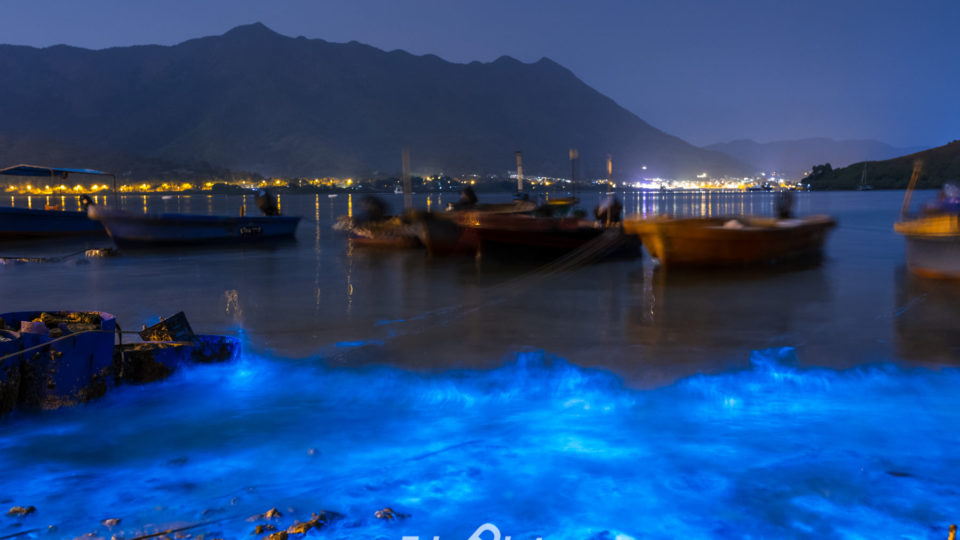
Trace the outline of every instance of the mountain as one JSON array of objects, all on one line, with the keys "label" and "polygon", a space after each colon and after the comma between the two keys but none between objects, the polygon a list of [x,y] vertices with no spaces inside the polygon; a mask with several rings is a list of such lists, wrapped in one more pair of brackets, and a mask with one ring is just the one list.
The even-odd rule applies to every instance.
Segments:
[{"label": "mountain", "polygon": [[957,182],[960,178],[960,139],[943,146],[883,161],[873,161],[857,163],[840,169],[822,166],[816,166],[813,173],[805,181],[814,189],[856,189],[864,178],[863,183],[877,189],[903,189],[907,187],[915,162],[921,160],[923,165],[918,180],[917,189],[939,188],[946,182]]},{"label": "mountain", "polygon": [[881,160],[916,152],[922,148],[897,148],[876,140],[836,140],[828,138],[807,138],[806,139],[779,141],[761,143],[744,139],[710,145],[703,148],[725,153],[752,166],[756,172],[776,172],[788,178],[799,178],[815,164],[829,163],[836,167],[843,167],[852,163],[868,160]]},{"label": "mountain", "polygon": [[[402,147],[410,148],[414,172],[506,172],[514,167],[514,151],[523,150],[525,171],[532,175],[569,175],[568,148],[579,148],[583,174],[602,174],[606,154],[613,155],[616,177],[639,175],[643,165],[648,176],[687,177],[706,170],[712,174],[743,174],[748,167],[724,154],[701,149],[654,128],[581,81],[568,70],[547,58],[528,64],[504,56],[491,63],[454,64],[431,55],[415,56],[400,50],[388,52],[354,42],[340,44],[314,39],[284,37],[259,23],[235,28],[221,36],[194,39],[174,46],[138,46],[91,50],[60,45],[42,49],[0,45],[0,138],[33,140],[53,155],[74,155],[91,161],[57,165],[97,166],[107,155],[124,156],[129,164],[144,160],[196,164],[284,176],[359,175],[398,171]],[[28,161],[2,146],[0,164]],[[41,154],[28,160],[48,163]]]}]

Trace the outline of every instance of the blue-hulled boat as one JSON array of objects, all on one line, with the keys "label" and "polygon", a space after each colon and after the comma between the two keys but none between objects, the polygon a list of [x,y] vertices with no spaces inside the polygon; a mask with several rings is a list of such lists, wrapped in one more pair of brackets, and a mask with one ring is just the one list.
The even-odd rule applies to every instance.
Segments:
[{"label": "blue-hulled boat", "polygon": [[83,402],[101,396],[112,381],[114,339],[116,324],[113,314],[102,312],[54,311],[27,311],[0,314],[0,388],[0,415],[16,406],[30,408],[51,409]]},{"label": "blue-hulled boat", "polygon": [[56,238],[72,236],[105,236],[106,232],[101,224],[88,218],[87,212],[77,211],[49,210],[3,207],[0,210],[0,238],[7,239],[38,238]]},{"label": "blue-hulled boat", "polygon": [[136,248],[187,245],[208,245],[273,241],[293,238],[301,217],[271,215],[267,216],[216,216],[181,214],[148,214],[142,215],[91,205],[88,209],[88,217],[102,224],[118,248]]},{"label": "blue-hulled boat", "polygon": [[[112,314],[93,311],[25,311],[0,314],[0,417],[17,409],[51,409],[83,403],[102,396],[112,387],[119,384],[139,384],[162,380],[186,364],[224,362],[237,359],[240,354],[240,342],[236,337],[194,334],[182,312],[139,332],[121,332]],[[123,334],[137,333],[145,341],[137,342],[124,341]]]},{"label": "blue-hulled boat", "polygon": [[[86,213],[81,211],[67,211],[56,209],[33,209],[2,207],[0,211],[0,239],[39,238],[47,237],[88,236],[105,235],[105,230],[100,223],[90,220]],[[0,170],[0,175],[25,177],[48,178],[59,181],[76,174],[112,177],[116,185],[115,174],[89,169],[77,169],[37,166],[32,165],[19,165]]]}]

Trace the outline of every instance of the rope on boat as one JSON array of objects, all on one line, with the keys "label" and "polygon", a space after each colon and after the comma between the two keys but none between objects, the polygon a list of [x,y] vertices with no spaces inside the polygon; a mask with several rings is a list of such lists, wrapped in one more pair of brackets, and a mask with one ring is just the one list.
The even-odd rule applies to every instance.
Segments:
[{"label": "rope on boat", "polygon": [[[20,356],[33,351],[45,349],[56,343],[70,339],[74,339],[78,336],[85,334],[98,333],[106,333],[119,335],[121,344],[122,344],[122,334],[140,334],[135,331],[121,331],[118,326],[116,330],[102,330],[98,329],[82,330],[51,339],[42,343],[1,356],[0,357],[0,362],[9,358]],[[149,342],[152,343],[161,343],[171,345],[190,345],[194,343],[187,341],[164,341],[160,342]],[[0,540],[3,540],[1,536]]]}]

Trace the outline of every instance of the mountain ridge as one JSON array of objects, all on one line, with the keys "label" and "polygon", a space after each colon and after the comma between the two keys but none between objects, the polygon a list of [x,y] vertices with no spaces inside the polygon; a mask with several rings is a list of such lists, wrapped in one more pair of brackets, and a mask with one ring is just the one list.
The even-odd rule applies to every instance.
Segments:
[{"label": "mountain ridge", "polygon": [[940,188],[946,182],[956,182],[960,177],[960,140],[956,140],[941,146],[881,161],[867,161],[855,163],[843,168],[833,168],[825,164],[813,167],[813,172],[805,181],[814,189],[858,189],[862,185],[877,189],[902,189],[906,188],[914,166],[917,161],[923,162],[918,178],[917,189],[927,189]]},{"label": "mountain ridge", "polygon": [[[656,177],[691,176],[703,170],[715,175],[745,173],[745,165],[721,153],[699,149],[652,126],[579,80],[570,70],[545,57],[529,64],[504,55],[491,63],[454,64],[434,55],[417,56],[400,49],[388,52],[358,42],[340,43],[284,36],[259,23],[236,27],[221,35],[194,38],[172,46],[142,45],[92,50],[63,45],[40,49],[0,44],[0,118],[0,136],[44,139],[49,147],[83,146],[93,159],[98,151],[176,162],[206,162],[218,167],[284,176],[359,175],[398,170],[400,149],[410,148],[415,169],[460,173],[502,172],[513,168],[513,151],[522,149],[528,174],[555,175],[569,174],[568,148],[580,148],[584,174],[602,174],[606,154],[613,154],[616,177],[639,175],[645,164]],[[25,161],[0,149],[3,162]]]}]

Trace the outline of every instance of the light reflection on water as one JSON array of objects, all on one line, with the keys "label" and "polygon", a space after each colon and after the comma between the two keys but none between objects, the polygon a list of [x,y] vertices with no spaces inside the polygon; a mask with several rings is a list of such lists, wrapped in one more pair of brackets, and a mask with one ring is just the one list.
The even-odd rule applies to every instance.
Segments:
[{"label": "light reflection on water", "polygon": [[[896,356],[892,313],[899,311],[901,282],[895,279],[903,263],[903,240],[891,231],[902,196],[901,192],[797,193],[798,214],[830,213],[841,223],[829,238],[822,266],[793,271],[732,273],[701,272],[666,276],[652,270],[649,260],[614,261],[547,277],[536,272],[541,263],[466,258],[430,258],[422,251],[353,250],[331,224],[354,205],[351,193],[319,205],[317,194],[284,196],[285,214],[303,216],[296,244],[216,250],[166,250],[98,260],[72,259],[60,264],[3,267],[0,292],[8,309],[35,309],[39,303],[105,309],[132,325],[184,309],[199,328],[212,332],[232,332],[236,323],[225,314],[224,292],[235,291],[244,299],[245,328],[255,346],[290,357],[308,356],[334,342],[384,338],[381,320],[418,320],[423,313],[443,312],[445,316],[388,329],[398,335],[385,347],[384,361],[415,368],[441,365],[488,366],[507,353],[529,346],[552,351],[577,363],[611,368],[635,385],[654,386],[691,373],[743,366],[751,349],[796,345],[805,359],[843,367]],[[703,210],[704,193],[635,192],[622,194],[627,213],[658,212],[694,215]],[[242,196],[146,197],[148,211],[236,214],[243,203]],[[45,243],[7,243],[0,255],[61,255],[109,245],[108,240]],[[772,193],[711,193],[709,211],[721,215],[732,205],[758,214],[772,211]],[[596,204],[603,194],[581,193],[585,209]],[[439,208],[454,194],[429,194]],[[143,196],[125,198],[125,206],[143,207]],[[402,206],[400,195],[384,194],[396,210]],[[483,200],[507,200],[510,194],[480,195]],[[484,309],[456,310],[457,306],[478,306]]]},{"label": "light reflection on water", "polygon": [[[902,193],[798,193],[798,213],[833,213],[841,223],[830,239],[822,266],[777,272],[661,274],[646,260],[607,262],[546,277],[531,262],[429,258],[421,251],[392,252],[352,250],[331,224],[352,209],[352,197],[284,196],[284,213],[304,216],[296,244],[270,247],[145,252],[114,258],[0,267],[0,293],[5,311],[60,308],[103,309],[129,327],[184,309],[198,332],[242,333],[249,341],[239,365],[194,368],[163,384],[119,390],[85,407],[0,420],[0,503],[38,506],[27,528],[57,523],[74,536],[93,530],[101,518],[122,517],[131,531],[146,523],[203,520],[205,508],[242,518],[219,525],[233,537],[245,537],[252,527],[241,519],[283,504],[302,520],[323,507],[349,516],[333,536],[469,535],[481,522],[492,521],[512,537],[581,538],[616,530],[638,537],[852,537],[883,530],[883,535],[940,536],[957,505],[955,388],[960,379],[954,369],[936,369],[960,361],[958,288],[914,282],[902,274],[903,242],[891,230]],[[644,193],[623,194],[626,213],[697,215],[772,212],[772,194]],[[126,198],[125,208],[235,215],[245,199],[219,196]],[[5,244],[1,254],[65,254],[109,241]],[[414,515],[407,523],[376,523],[371,512],[390,506]],[[603,195],[580,193],[588,210]],[[399,210],[401,196],[384,195]],[[443,209],[440,194],[429,204]]]}]

